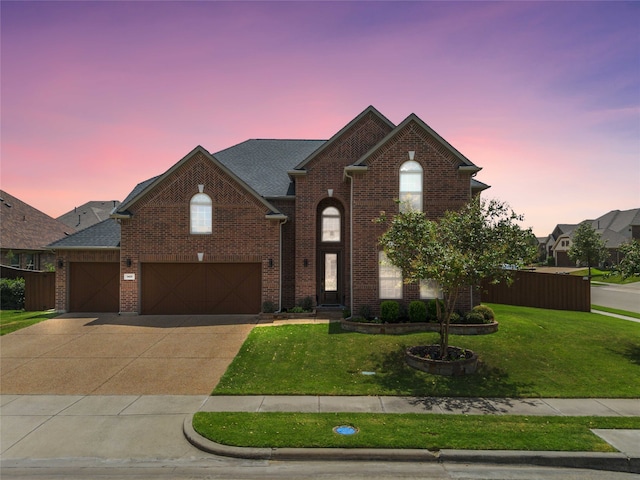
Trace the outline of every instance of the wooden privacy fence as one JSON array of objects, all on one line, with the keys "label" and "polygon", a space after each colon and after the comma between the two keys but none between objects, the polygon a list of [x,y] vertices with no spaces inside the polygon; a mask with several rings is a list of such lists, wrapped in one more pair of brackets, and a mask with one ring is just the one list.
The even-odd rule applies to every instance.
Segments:
[{"label": "wooden privacy fence", "polygon": [[516,271],[514,277],[514,282],[509,286],[504,282],[494,285],[485,282],[482,286],[482,302],[534,307],[549,309],[581,311],[591,311],[591,292],[589,280],[585,277],[562,274],[553,274],[524,271]]},{"label": "wooden privacy fence", "polygon": [[46,272],[25,270],[2,266],[0,274],[2,278],[16,278],[20,277],[25,279],[25,304],[24,309],[27,311],[35,311],[46,310],[55,308],[55,272]]}]

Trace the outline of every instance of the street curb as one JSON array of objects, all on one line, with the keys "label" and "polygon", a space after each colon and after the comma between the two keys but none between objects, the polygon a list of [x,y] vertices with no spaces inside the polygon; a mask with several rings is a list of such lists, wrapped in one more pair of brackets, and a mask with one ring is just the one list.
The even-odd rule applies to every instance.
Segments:
[{"label": "street curb", "polygon": [[622,453],[533,451],[489,450],[441,450],[437,452],[420,449],[323,448],[259,448],[230,446],[217,443],[203,437],[193,429],[193,414],[186,415],[183,425],[183,431],[186,438],[193,446],[205,452],[226,457],[260,460],[308,460],[313,461],[328,460],[371,461],[463,463],[529,465],[600,470],[630,473],[640,473],[640,458],[630,458]]}]

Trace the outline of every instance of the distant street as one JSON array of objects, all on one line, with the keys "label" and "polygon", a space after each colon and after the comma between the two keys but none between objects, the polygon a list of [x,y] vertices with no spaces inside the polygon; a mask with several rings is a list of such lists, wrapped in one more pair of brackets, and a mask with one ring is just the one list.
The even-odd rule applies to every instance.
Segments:
[{"label": "distant street", "polygon": [[640,281],[635,283],[624,285],[592,285],[591,290],[591,304],[603,306],[623,310],[640,313]]}]

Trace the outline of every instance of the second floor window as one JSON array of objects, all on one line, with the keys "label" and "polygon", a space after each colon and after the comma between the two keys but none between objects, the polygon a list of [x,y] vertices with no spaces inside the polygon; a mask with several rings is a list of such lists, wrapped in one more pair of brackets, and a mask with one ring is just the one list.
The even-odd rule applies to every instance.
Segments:
[{"label": "second floor window", "polygon": [[341,222],[340,213],[338,209],[334,207],[327,207],[322,211],[321,232],[321,242],[341,242]]},{"label": "second floor window", "polygon": [[198,193],[192,197],[190,204],[190,232],[193,234],[212,234],[212,202],[210,197],[203,193]]},{"label": "second floor window", "polygon": [[411,160],[402,164],[400,168],[400,187],[399,189],[400,211],[403,212],[411,210],[422,212],[423,208],[423,170],[421,166],[418,162]]}]

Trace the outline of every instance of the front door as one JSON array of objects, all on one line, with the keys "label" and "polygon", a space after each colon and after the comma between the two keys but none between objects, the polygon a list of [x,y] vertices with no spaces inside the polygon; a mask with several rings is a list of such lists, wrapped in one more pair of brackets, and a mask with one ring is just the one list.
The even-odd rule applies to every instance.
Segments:
[{"label": "front door", "polygon": [[318,305],[341,305],[344,300],[344,288],[343,284],[344,268],[343,262],[344,254],[344,211],[340,202],[332,198],[327,198],[319,204],[317,212],[317,265],[316,280]]},{"label": "front door", "polygon": [[339,251],[322,251],[320,257],[319,281],[320,289],[319,303],[322,305],[338,305],[342,303],[341,296],[341,256]]}]

